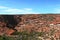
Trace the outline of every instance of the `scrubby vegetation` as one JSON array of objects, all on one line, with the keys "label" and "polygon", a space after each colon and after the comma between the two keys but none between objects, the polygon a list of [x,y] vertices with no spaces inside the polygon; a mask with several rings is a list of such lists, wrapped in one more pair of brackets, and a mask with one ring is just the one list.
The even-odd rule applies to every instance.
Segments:
[{"label": "scrubby vegetation", "polygon": [[[12,34],[10,35],[12,36],[8,36],[6,35],[0,36],[0,40],[48,40],[49,39],[54,40],[54,37],[51,37],[54,35],[50,35],[53,33],[51,32],[55,30],[51,30],[49,33],[43,32],[37,32],[33,31],[30,33],[29,33],[26,31],[21,32],[17,32],[17,31]],[[57,37],[57,39],[58,39],[58,38]]]},{"label": "scrubby vegetation", "polygon": [[[25,32],[16,32],[12,34],[15,36],[5,36],[7,35],[0,36],[0,40],[39,40],[38,36],[42,36],[43,34],[43,32],[39,33],[35,32],[28,33],[24,31]],[[41,39],[40,38],[40,40],[41,40]]]}]

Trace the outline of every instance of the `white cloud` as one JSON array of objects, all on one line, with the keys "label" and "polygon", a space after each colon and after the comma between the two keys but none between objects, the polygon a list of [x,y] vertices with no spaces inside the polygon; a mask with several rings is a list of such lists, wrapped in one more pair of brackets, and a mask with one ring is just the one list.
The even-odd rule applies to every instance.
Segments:
[{"label": "white cloud", "polygon": [[9,7],[0,6],[0,9],[5,9]]},{"label": "white cloud", "polygon": [[29,11],[33,9],[31,8],[24,8],[24,9]]},{"label": "white cloud", "polygon": [[23,10],[17,9],[8,9],[3,11],[7,12],[23,12]]},{"label": "white cloud", "polygon": [[12,8],[1,6],[0,7],[0,14],[36,14],[38,12],[34,12],[32,8],[26,8],[20,9]]}]

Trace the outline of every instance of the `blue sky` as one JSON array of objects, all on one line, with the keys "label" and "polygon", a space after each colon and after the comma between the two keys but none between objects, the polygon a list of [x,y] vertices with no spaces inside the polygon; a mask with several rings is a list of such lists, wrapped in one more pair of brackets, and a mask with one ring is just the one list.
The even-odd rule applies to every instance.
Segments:
[{"label": "blue sky", "polygon": [[42,14],[50,13],[54,13],[52,14],[56,13],[60,13],[60,0],[0,0],[0,14],[39,14],[44,13]]}]

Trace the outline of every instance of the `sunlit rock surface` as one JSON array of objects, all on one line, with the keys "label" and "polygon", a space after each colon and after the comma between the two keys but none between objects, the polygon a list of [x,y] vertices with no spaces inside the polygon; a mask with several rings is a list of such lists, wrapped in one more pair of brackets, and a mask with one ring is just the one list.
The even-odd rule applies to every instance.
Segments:
[{"label": "sunlit rock surface", "polygon": [[[55,40],[57,39],[55,38],[59,38],[60,36],[60,14],[58,15],[51,14],[47,15],[49,14],[44,15],[40,14],[34,14],[28,15],[29,14],[25,15],[14,15],[14,19],[15,19],[17,23],[18,24],[14,26],[12,25],[9,26],[14,28],[11,28],[7,27],[7,22],[4,21],[4,17],[2,16],[0,16],[0,34],[3,35],[3,34],[10,35],[17,30],[18,32],[27,31],[29,33],[33,32],[31,31],[41,32],[45,32],[49,38],[47,38],[47,40],[51,38],[49,37],[53,37],[54,39]],[[13,21],[12,20],[12,22],[13,22]],[[8,22],[8,24],[9,24],[9,23]],[[45,34],[45,36],[46,36],[46,35]],[[39,38],[40,38],[40,37],[39,36]]]}]

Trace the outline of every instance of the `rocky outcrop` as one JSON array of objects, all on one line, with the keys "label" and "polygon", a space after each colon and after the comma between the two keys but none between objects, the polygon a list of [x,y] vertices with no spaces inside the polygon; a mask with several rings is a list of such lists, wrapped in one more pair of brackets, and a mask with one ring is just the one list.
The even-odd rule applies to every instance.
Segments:
[{"label": "rocky outcrop", "polygon": [[[60,35],[60,15],[56,14],[58,15],[50,14],[45,15],[39,14],[35,14],[27,15],[29,14],[25,15],[14,15],[14,19],[16,20],[17,24],[16,26],[12,26],[15,28],[11,29],[13,28],[8,28],[7,26],[7,22],[5,22],[3,16],[0,16],[0,34],[3,35],[3,34],[10,35],[17,30],[18,32],[27,31],[29,33],[33,31],[39,32],[43,32],[47,34],[49,38],[49,40],[52,36],[55,40],[58,36],[59,39]],[[12,20],[12,22],[13,22],[13,21]],[[45,36],[46,36],[46,35],[45,34]]]}]

